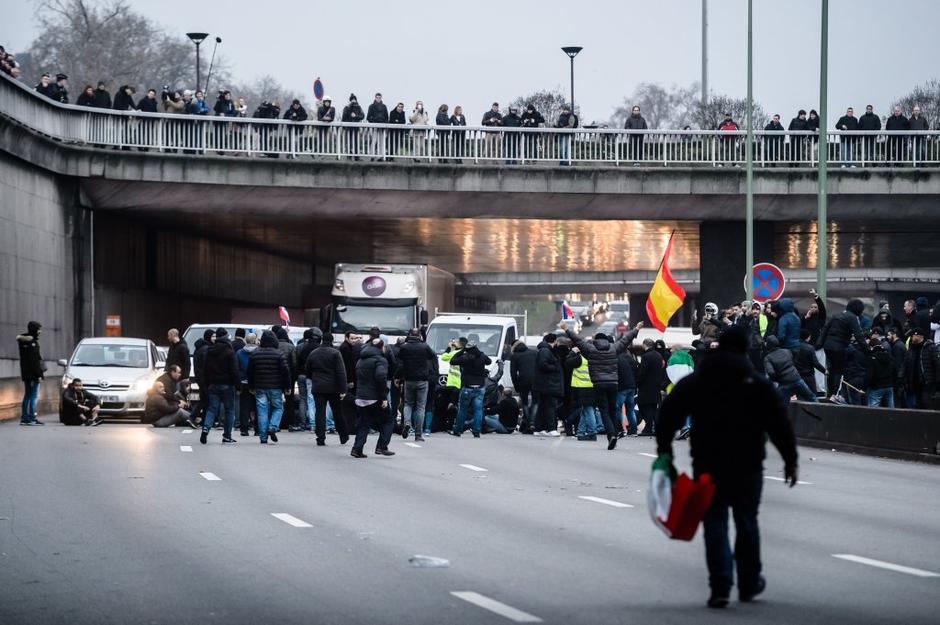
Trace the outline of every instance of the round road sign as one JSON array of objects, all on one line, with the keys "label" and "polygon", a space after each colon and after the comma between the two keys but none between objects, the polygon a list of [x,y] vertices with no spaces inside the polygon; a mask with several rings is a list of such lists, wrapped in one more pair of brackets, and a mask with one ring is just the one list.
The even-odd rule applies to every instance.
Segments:
[{"label": "round road sign", "polygon": [[758,263],[752,268],[751,277],[751,282],[753,294],[753,299],[755,302],[762,303],[779,299],[784,292],[786,284],[786,279],[781,269],[775,265],[770,263]]}]

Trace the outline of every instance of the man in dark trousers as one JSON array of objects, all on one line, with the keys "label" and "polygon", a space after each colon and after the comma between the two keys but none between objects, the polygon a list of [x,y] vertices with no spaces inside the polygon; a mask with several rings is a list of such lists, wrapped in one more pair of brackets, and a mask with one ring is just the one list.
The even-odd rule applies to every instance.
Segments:
[{"label": "man in dark trousers", "polygon": [[206,444],[208,435],[221,409],[224,415],[222,443],[231,445],[236,442],[232,437],[232,430],[236,416],[235,409],[235,395],[241,388],[239,369],[233,348],[226,329],[220,326],[215,333],[215,341],[207,350],[205,360],[205,380],[207,388],[200,387],[200,393],[208,393],[208,407],[200,438],[200,444]]},{"label": "man in dark trousers", "polygon": [[422,441],[429,386],[430,363],[437,361],[437,356],[427,343],[422,339],[420,329],[411,329],[397,356],[399,365],[396,378],[403,381],[403,422],[402,436],[407,439],[410,427],[414,429],[415,441]]},{"label": "man in dark trousers", "polygon": [[21,377],[24,384],[24,394],[21,405],[21,412],[20,425],[29,426],[40,426],[45,424],[36,417],[36,408],[40,383],[44,377],[45,367],[40,351],[38,338],[41,332],[41,323],[31,320],[27,325],[27,332],[16,337],[19,353]]},{"label": "man in dark trousers", "polygon": [[362,348],[356,367],[356,378],[357,382],[355,403],[358,414],[358,424],[355,440],[350,455],[355,458],[367,458],[363,450],[371,428],[380,432],[375,454],[385,456],[392,456],[396,453],[388,449],[394,427],[394,418],[388,411],[387,388],[389,365],[384,353],[384,342],[379,338],[375,338]]},{"label": "man in dark trousers", "polygon": [[536,367],[537,351],[527,346],[522,340],[518,340],[513,346],[510,359],[510,374],[514,389],[518,393],[522,406],[523,416],[520,428],[520,432],[529,433],[534,431],[535,412],[537,407],[536,395],[533,391],[536,373]]},{"label": "man in dark trousers", "polygon": [[99,414],[100,404],[98,398],[93,394],[83,389],[82,379],[76,378],[66,387],[62,395],[60,407],[60,422],[66,425],[98,426],[101,422]]},{"label": "man in dark trousers", "polygon": [[472,412],[471,430],[474,437],[479,438],[482,430],[483,412],[483,403],[485,391],[485,383],[488,376],[486,367],[491,363],[491,359],[485,354],[481,352],[476,344],[471,343],[451,360],[451,364],[461,367],[461,387],[459,397],[457,417],[451,434],[459,437],[463,432],[468,412]]},{"label": "man in dark trousers", "polygon": [[310,383],[315,406],[315,431],[318,446],[324,446],[326,434],[326,409],[328,404],[334,416],[334,422],[339,433],[340,443],[345,444],[349,439],[346,422],[342,415],[341,401],[345,398],[347,391],[347,379],[344,359],[340,351],[333,347],[333,335],[328,333],[322,336],[316,328],[311,337],[310,344],[314,345],[306,359],[304,365],[306,376]]},{"label": "man in dark trousers", "polygon": [[187,379],[190,377],[191,361],[189,349],[187,344],[181,340],[179,330],[174,327],[167,332],[167,338],[169,345],[164,370],[169,371],[174,365],[180,368],[182,378]]},{"label": "man in dark trousers", "polygon": [[831,396],[835,395],[840,388],[847,361],[847,349],[852,337],[866,354],[868,350],[867,343],[860,327],[859,318],[864,311],[864,303],[858,299],[852,299],[847,303],[846,310],[842,313],[829,318],[820,335],[816,347],[824,349],[826,357],[826,365],[828,372],[827,389]]},{"label": "man in dark trousers", "polygon": [[642,343],[644,352],[640,358],[637,374],[637,404],[640,413],[640,417],[645,423],[644,428],[640,436],[654,436],[656,432],[656,424],[663,385],[665,378],[665,362],[662,356],[655,348],[655,341],[646,338]]},{"label": "man in dark trousers", "polygon": [[557,436],[557,408],[565,394],[565,383],[563,377],[564,373],[562,363],[554,350],[557,338],[556,334],[550,333],[544,336],[538,347],[536,362],[536,372],[533,390],[537,396],[537,408],[534,429],[544,434],[554,432]]},{"label": "man in dark trousers", "polygon": [[[742,327],[728,328],[719,341],[719,348],[708,353],[702,360],[702,365],[676,385],[663,403],[657,430],[657,452],[672,461],[672,442],[676,433],[690,414],[692,423],[690,446],[695,477],[708,472],[717,488],[703,521],[711,593],[707,606],[721,609],[727,606],[733,584],[735,562],[737,566],[739,597],[742,602],[750,601],[764,590],[766,583],[761,573],[760,544],[757,517],[763,483],[763,466],[766,435],[783,456],[785,481],[792,487],[798,480],[797,452],[795,437],[780,396],[770,383],[756,375],[746,355],[747,337]],[[733,511],[737,535],[733,552],[728,537],[728,508]]]}]

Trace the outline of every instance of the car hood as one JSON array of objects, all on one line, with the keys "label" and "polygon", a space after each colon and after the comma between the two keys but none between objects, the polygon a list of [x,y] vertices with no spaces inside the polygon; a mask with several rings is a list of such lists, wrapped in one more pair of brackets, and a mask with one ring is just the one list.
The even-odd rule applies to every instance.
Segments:
[{"label": "car hood", "polygon": [[103,380],[110,387],[119,385],[124,386],[129,386],[140,379],[155,377],[155,371],[149,368],[100,367],[88,366],[73,366],[69,365],[66,375],[71,378],[80,377],[85,386],[91,386],[100,387]]}]

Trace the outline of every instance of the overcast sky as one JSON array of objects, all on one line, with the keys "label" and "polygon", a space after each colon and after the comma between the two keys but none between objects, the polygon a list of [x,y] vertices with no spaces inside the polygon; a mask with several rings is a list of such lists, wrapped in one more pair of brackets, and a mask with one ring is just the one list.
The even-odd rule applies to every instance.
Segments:
[{"label": "overcast sky", "polygon": [[[514,2],[394,3],[382,0],[276,3],[230,0],[223,3],[186,0],[130,1],[131,6],[171,31],[205,30],[224,39],[218,51],[226,57],[234,74],[249,80],[269,72],[289,87],[311,95],[314,78],[321,77],[335,104],[343,104],[353,91],[365,105],[378,89],[390,103],[402,101],[410,108],[418,98],[433,110],[441,103],[462,104],[471,123],[476,123],[494,99],[501,103],[538,89],[560,87],[568,94],[569,61],[559,48],[567,44],[585,47],[576,60],[576,96],[584,121],[605,120],[639,82],[689,84],[701,77],[701,0],[518,0]],[[830,4],[829,127],[849,104],[859,109],[870,102],[883,115],[892,99],[940,72],[936,69],[940,44],[936,31],[938,1],[831,0]],[[799,108],[818,108],[820,0],[754,1],[754,94],[768,113],[780,112],[786,123]],[[744,97],[746,89],[746,0],[709,0],[709,85],[713,92]],[[4,0],[0,41],[14,51],[23,50],[38,34],[34,22],[34,3],[29,0]]]}]

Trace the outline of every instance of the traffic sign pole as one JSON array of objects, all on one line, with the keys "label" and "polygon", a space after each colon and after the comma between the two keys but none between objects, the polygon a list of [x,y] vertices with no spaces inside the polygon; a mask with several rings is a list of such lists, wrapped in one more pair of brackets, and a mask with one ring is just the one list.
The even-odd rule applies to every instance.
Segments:
[{"label": "traffic sign pole", "polygon": [[827,104],[828,57],[828,0],[822,0],[820,72],[819,151],[817,237],[817,284],[816,288],[818,295],[825,302],[827,295],[828,234],[827,229],[827,187],[828,165]]},{"label": "traffic sign pole", "polygon": [[[753,0],[748,0],[747,55],[747,72],[746,125],[747,129],[746,142],[746,266],[749,270],[754,264],[754,248],[753,244],[754,232],[753,193],[753,85],[752,75],[753,41],[752,23]],[[753,289],[750,281],[748,281],[748,300],[753,299]]]}]

